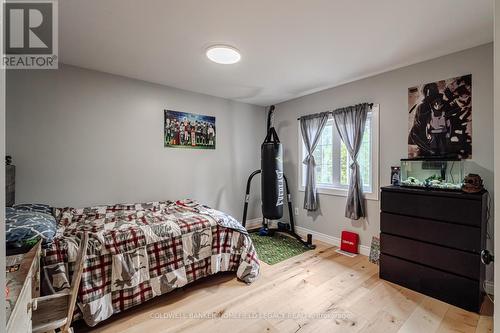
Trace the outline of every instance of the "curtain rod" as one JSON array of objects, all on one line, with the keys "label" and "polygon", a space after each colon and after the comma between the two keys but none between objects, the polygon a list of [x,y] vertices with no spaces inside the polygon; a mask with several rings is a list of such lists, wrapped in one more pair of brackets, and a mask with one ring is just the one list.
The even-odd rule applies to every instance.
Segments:
[{"label": "curtain rod", "polygon": [[[368,104],[371,110],[373,107],[374,103],[368,103]],[[332,114],[334,114],[332,113],[336,111],[334,110],[332,111],[326,111],[327,113]],[[311,116],[318,115],[321,113],[315,113],[317,114],[305,115],[307,116]],[[299,120],[303,117],[299,117],[299,118],[296,119]]]}]

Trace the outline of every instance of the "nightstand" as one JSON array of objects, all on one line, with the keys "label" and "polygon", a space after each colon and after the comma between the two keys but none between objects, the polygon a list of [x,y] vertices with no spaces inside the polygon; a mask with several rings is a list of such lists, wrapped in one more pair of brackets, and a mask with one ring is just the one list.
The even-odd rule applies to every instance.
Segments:
[{"label": "nightstand", "polygon": [[38,242],[29,252],[16,256],[7,257],[7,262],[14,257],[19,264],[19,268],[15,271],[6,273],[6,286],[8,289],[8,294],[6,298],[6,307],[7,333],[20,333],[31,332],[31,327],[32,299],[39,296],[40,292],[40,264],[41,242]]}]

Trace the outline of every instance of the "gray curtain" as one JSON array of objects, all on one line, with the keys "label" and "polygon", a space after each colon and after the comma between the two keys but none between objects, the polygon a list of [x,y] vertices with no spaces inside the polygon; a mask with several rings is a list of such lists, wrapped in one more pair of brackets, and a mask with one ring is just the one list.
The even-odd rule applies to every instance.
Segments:
[{"label": "gray curtain", "polygon": [[369,104],[365,103],[340,109],[333,111],[333,117],[336,127],[341,138],[347,149],[352,161],[350,168],[350,179],[345,214],[347,218],[357,220],[362,217],[365,217],[365,213],[363,193],[363,188],[357,158],[362,141],[368,112],[370,108]]},{"label": "gray curtain", "polygon": [[322,131],[325,126],[328,119],[328,112],[324,112],[319,114],[308,116],[300,117],[300,125],[303,141],[307,152],[307,156],[303,162],[306,166],[306,182],[304,200],[304,209],[311,211],[317,210],[318,206],[317,201],[315,169],[316,163],[313,154],[319,140]]}]

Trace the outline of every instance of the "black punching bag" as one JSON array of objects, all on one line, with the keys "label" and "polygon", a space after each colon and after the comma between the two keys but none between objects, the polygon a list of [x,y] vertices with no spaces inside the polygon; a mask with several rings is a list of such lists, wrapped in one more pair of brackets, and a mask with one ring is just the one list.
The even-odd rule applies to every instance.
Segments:
[{"label": "black punching bag", "polygon": [[261,147],[261,176],[262,212],[264,218],[275,220],[280,219],[283,215],[284,187],[283,161],[282,158],[283,154],[282,147],[274,127],[270,127],[268,131],[266,138]]}]

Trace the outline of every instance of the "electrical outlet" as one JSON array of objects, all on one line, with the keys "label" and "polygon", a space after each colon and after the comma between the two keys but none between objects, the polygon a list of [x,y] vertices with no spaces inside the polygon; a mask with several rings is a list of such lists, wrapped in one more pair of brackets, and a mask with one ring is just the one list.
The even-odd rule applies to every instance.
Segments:
[{"label": "electrical outlet", "polygon": [[295,207],[294,209],[294,213],[297,217],[299,215],[299,211],[298,207]]}]

